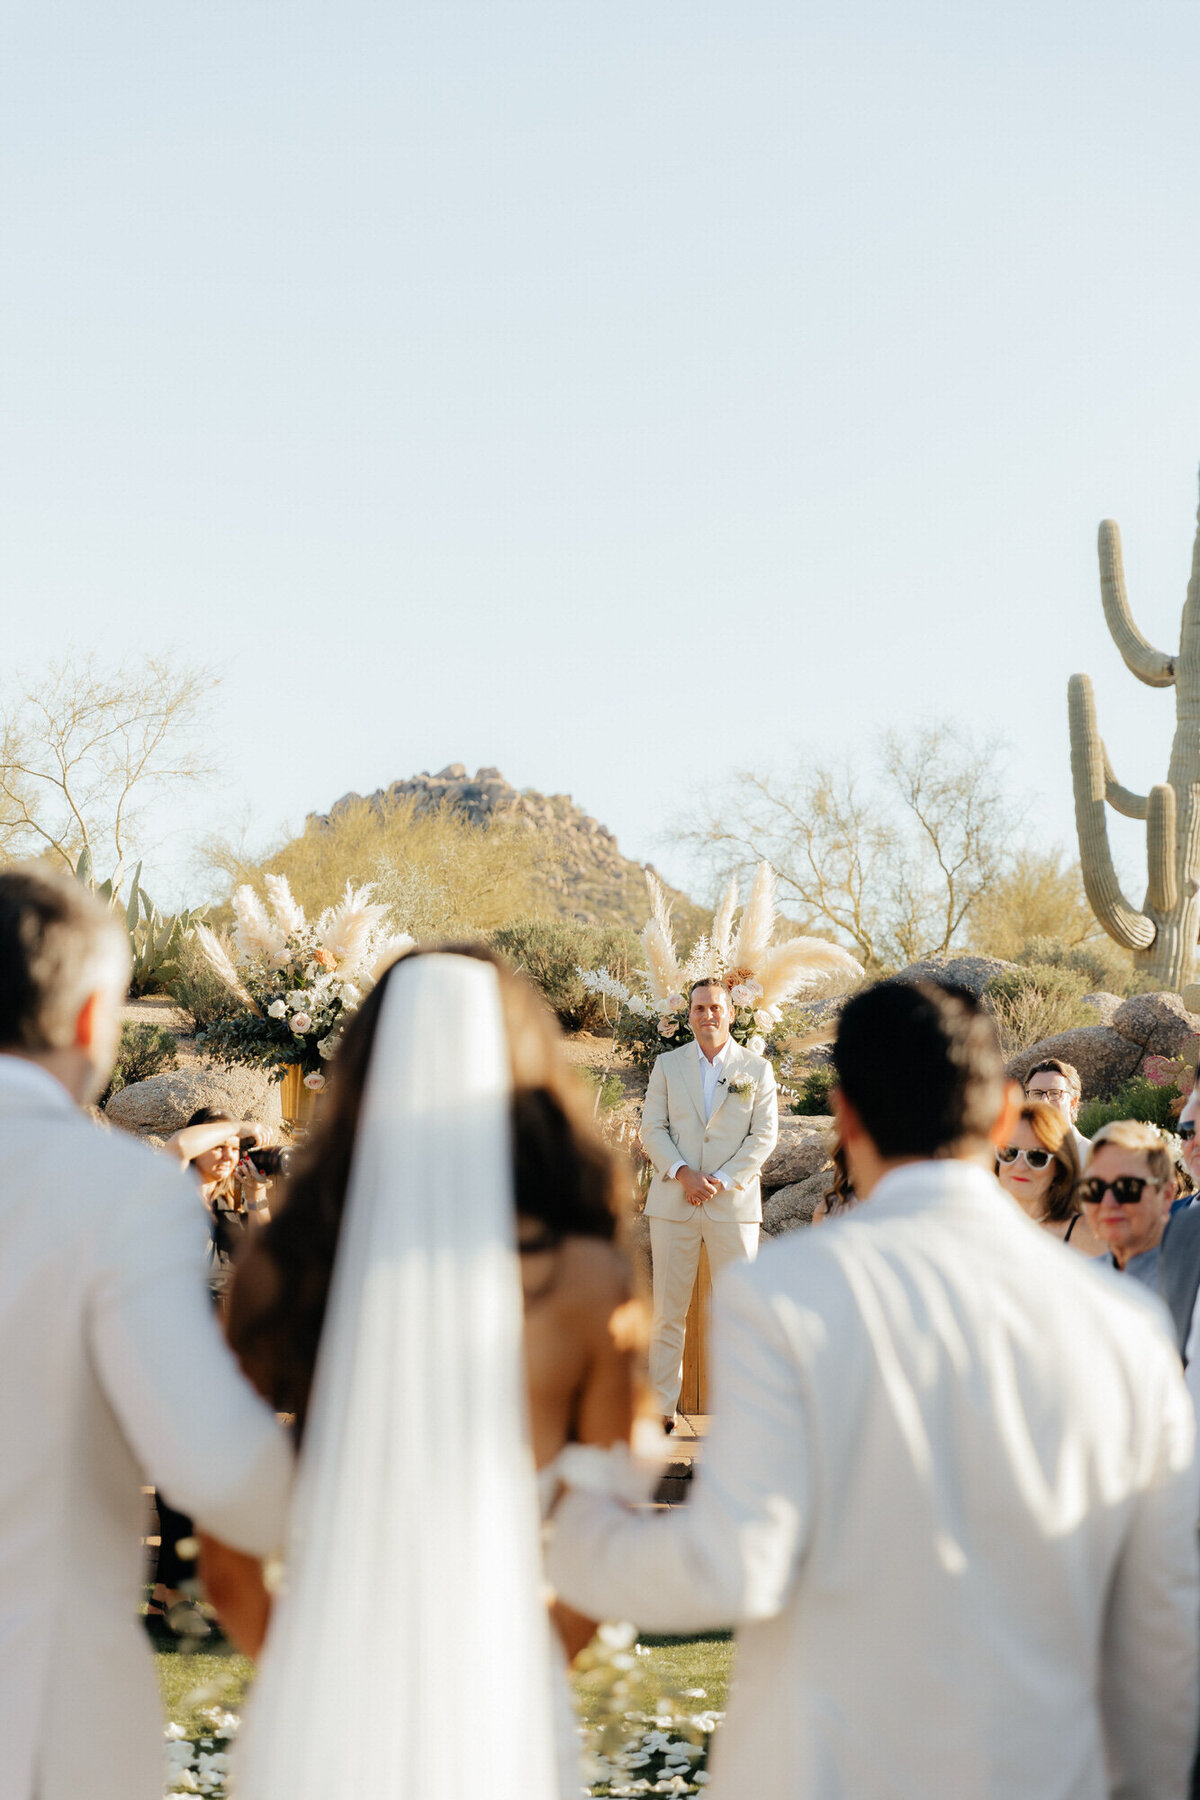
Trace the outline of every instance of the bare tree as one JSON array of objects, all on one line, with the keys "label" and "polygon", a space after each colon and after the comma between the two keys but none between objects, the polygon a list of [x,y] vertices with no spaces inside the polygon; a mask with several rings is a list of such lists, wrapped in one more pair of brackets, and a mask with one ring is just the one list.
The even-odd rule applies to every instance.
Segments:
[{"label": "bare tree", "polygon": [[90,656],[68,657],[50,666],[39,681],[4,697],[0,709],[0,848],[7,854],[41,854],[72,870],[85,851],[97,870],[111,859],[119,872],[127,858],[139,816],[146,802],[179,784],[194,781],[207,772],[196,746],[194,731],[216,678],[205,669],[183,670],[158,657],[104,672]]},{"label": "bare tree", "polygon": [[953,949],[962,941],[971,913],[1000,871],[1015,818],[1004,785],[1001,750],[995,743],[977,744],[957,726],[942,723],[907,734],[887,733],[865,773],[850,763],[811,766],[786,779],[743,770],[734,776],[724,800],[679,828],[676,838],[706,853],[715,875],[724,878],[766,858],[778,872],[781,898],[798,914],[803,930],[828,930],[849,941],[867,968],[878,969]]}]

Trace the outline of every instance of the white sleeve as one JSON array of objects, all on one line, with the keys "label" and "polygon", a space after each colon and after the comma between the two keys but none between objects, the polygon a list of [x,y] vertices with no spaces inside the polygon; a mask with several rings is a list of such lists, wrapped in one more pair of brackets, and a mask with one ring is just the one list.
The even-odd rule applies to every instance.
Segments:
[{"label": "white sleeve", "polygon": [[777,1320],[738,1268],[725,1271],[714,1293],[714,1403],[712,1427],[687,1505],[657,1514],[635,1512],[607,1497],[570,1490],[555,1513],[549,1557],[550,1580],[568,1604],[592,1617],[628,1619],[651,1631],[692,1632],[774,1616],[786,1601],[807,1534],[809,1518],[809,1454],[798,1372]]},{"label": "white sleeve", "polygon": [[1194,1419],[1172,1345],[1169,1370],[1147,1370],[1144,1400],[1158,1412],[1155,1462],[1130,1522],[1109,1597],[1102,1650],[1101,1712],[1109,1755],[1111,1800],[1173,1800],[1189,1791],[1188,1777],[1196,1747],[1198,1700],[1200,1696],[1200,1569],[1198,1565]]},{"label": "white sleeve", "polygon": [[270,1409],[249,1386],[222,1336],[211,1303],[204,1270],[205,1226],[199,1198],[181,1173],[151,1168],[140,1192],[124,1197],[93,1285],[88,1326],[98,1377],[147,1478],[162,1489],[170,1503],[217,1537],[248,1553],[267,1555],[283,1542],[293,1459],[288,1439]]}]

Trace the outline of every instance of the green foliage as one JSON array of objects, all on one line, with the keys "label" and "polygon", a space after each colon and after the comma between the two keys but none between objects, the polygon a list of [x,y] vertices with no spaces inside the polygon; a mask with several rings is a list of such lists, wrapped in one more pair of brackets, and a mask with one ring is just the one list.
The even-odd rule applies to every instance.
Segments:
[{"label": "green foliage", "polygon": [[1022,943],[1013,959],[1023,967],[1042,966],[1072,970],[1086,978],[1089,992],[1103,991],[1122,995],[1141,990],[1142,978],[1135,971],[1131,957],[1108,938],[1096,938],[1085,944],[1070,944],[1060,938],[1034,935]]},{"label": "green foliage", "polygon": [[597,1099],[597,1111],[609,1111],[621,1104],[625,1096],[624,1085],[619,1075],[612,1073],[602,1076],[599,1071],[585,1068],[579,1070],[581,1079]]},{"label": "green foliage", "polygon": [[181,944],[169,982],[169,994],[188,1017],[193,1032],[203,1031],[219,1020],[232,1018],[245,1009],[226,983],[219,978],[200,949],[194,935],[188,934]]},{"label": "green foliage", "polygon": [[824,1115],[830,1112],[829,1094],[836,1081],[836,1074],[831,1064],[818,1064],[808,1070],[800,1084],[796,1098],[791,1109],[793,1113],[804,1115]]},{"label": "green foliage", "polygon": [[538,986],[565,1031],[604,1031],[612,1028],[614,1008],[610,1004],[606,1013],[604,996],[587,991],[580,978],[579,969],[592,971],[602,968],[624,983],[640,959],[640,946],[634,932],[624,927],[596,927],[565,920],[517,918],[492,931],[490,941],[497,952]]},{"label": "green foliage", "polygon": [[1176,1123],[1180,1090],[1175,1086],[1157,1086],[1143,1075],[1135,1075],[1127,1080],[1106,1099],[1092,1099],[1081,1106],[1077,1122],[1078,1129],[1089,1139],[1103,1125],[1118,1120],[1134,1120],[1146,1122],[1173,1131]]},{"label": "green foliage", "polygon": [[102,1107],[111,1096],[122,1089],[176,1066],[178,1062],[176,1038],[173,1033],[165,1027],[150,1023],[132,1024],[127,1022],[122,1024],[117,1058],[109,1084],[100,1101]]},{"label": "green foliage", "polygon": [[102,883],[96,883],[92,854],[85,846],[74,869],[74,876],[113,911],[121,910],[129,941],[131,960],[130,995],[168,992],[179,971],[181,954],[194,925],[204,916],[199,910],[163,918],[141,885],[142,862],[138,863],[131,876],[129,897],[122,907],[120,891],[124,875],[123,863]]},{"label": "green foliage", "polygon": [[1076,968],[1045,963],[1032,963],[1001,973],[989,983],[985,993],[991,1005],[1004,1054],[1008,1058],[1044,1038],[1093,1021],[1080,1001],[1092,989],[1088,978]]}]

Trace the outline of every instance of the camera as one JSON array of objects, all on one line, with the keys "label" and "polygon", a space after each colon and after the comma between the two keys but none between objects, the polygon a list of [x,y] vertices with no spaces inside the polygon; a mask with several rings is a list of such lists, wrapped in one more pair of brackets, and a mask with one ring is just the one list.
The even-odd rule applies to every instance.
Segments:
[{"label": "camera", "polygon": [[291,1153],[288,1149],[277,1146],[261,1146],[253,1149],[247,1145],[242,1154],[255,1172],[264,1177],[286,1176],[289,1170]]}]

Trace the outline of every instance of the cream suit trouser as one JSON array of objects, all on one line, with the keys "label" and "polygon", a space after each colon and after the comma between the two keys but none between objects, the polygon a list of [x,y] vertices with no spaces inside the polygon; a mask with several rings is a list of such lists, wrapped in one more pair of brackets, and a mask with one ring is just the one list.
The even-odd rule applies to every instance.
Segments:
[{"label": "cream suit trouser", "polygon": [[759,1227],[758,1222],[714,1221],[698,1206],[687,1221],[649,1218],[652,1264],[653,1298],[653,1326],[649,1352],[649,1377],[659,1412],[665,1417],[675,1413],[681,1391],[686,1319],[699,1264],[701,1244],[706,1244],[713,1280],[729,1263],[754,1260],[758,1249]]}]

